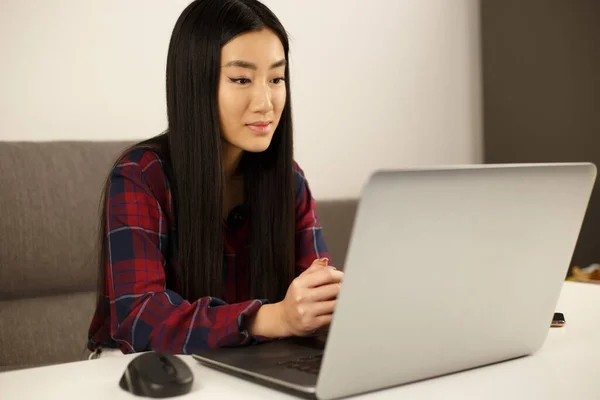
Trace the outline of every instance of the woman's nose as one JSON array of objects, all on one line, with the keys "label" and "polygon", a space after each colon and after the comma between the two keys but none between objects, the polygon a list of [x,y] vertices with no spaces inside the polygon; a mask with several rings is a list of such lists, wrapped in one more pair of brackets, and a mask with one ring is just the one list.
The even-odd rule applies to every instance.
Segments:
[{"label": "woman's nose", "polygon": [[273,105],[271,99],[271,91],[268,85],[257,85],[254,91],[251,106],[251,112],[264,113],[262,114],[269,112],[273,109]]}]

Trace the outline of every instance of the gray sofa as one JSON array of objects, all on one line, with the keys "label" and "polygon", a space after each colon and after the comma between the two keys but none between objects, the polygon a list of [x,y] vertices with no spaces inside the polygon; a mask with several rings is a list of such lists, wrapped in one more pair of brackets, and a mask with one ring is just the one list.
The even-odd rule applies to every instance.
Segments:
[{"label": "gray sofa", "polygon": [[[130,143],[120,142],[0,142],[0,371],[80,360],[89,355],[85,347],[88,328],[95,302],[96,273],[96,234],[99,212],[99,197],[102,184],[115,158]],[[318,210],[332,258],[337,265],[343,265],[356,207],[356,200],[319,202]]]}]

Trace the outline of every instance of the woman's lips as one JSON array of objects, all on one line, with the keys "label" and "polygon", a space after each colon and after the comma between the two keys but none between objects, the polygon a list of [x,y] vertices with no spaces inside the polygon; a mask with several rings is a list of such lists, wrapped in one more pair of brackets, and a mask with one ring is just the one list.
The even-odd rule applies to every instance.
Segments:
[{"label": "woman's lips", "polygon": [[262,122],[260,123],[247,124],[246,126],[253,131],[259,134],[265,134],[269,133],[271,129],[272,123],[269,122],[267,123]]}]

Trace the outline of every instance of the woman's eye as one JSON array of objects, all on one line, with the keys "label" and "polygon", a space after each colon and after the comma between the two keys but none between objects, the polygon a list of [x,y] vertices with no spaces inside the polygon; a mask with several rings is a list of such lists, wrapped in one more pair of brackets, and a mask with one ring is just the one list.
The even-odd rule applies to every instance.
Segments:
[{"label": "woman's eye", "polygon": [[284,82],[285,80],[285,78],[281,77],[277,77],[279,78],[276,78],[272,80],[274,84],[279,84]]},{"label": "woman's eye", "polygon": [[247,78],[229,78],[231,82],[244,85],[250,83],[250,80]]}]

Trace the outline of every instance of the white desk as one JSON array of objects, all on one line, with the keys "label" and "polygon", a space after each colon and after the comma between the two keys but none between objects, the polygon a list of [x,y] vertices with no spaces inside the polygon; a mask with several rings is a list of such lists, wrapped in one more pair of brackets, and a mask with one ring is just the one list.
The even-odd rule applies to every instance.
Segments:
[{"label": "white desk", "polygon": [[[567,282],[564,287],[557,310],[564,313],[568,324],[562,328],[552,328],[543,348],[535,355],[486,367],[377,392],[358,397],[372,399],[510,399],[514,398],[531,399],[600,399],[600,380],[598,376],[600,369],[600,285]],[[9,372],[0,374],[0,400],[17,399],[58,399],[62,400],[79,399],[135,399],[136,397],[119,389],[118,382],[127,364],[135,356],[122,356]],[[185,355],[184,359],[191,367],[196,378],[192,392],[180,399],[278,399],[294,397],[204,367]]]}]

